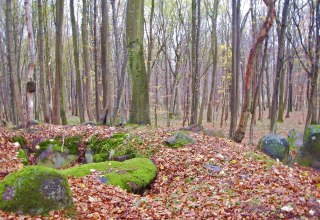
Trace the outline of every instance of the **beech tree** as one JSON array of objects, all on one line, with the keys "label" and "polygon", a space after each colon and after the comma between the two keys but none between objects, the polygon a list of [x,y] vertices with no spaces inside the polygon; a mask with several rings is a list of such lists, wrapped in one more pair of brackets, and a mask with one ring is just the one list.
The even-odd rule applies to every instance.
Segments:
[{"label": "beech tree", "polygon": [[144,0],[127,0],[126,30],[126,34],[128,59],[128,70],[130,75],[132,91],[132,99],[130,115],[129,120],[131,123],[142,124],[151,124],[149,109],[149,92],[148,79],[145,66],[143,48],[144,22]]}]

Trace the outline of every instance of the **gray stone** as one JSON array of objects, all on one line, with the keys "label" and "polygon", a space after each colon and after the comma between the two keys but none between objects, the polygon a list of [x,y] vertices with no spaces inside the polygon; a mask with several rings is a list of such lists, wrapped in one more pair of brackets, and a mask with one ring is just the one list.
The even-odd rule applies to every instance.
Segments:
[{"label": "gray stone", "polygon": [[196,143],[196,140],[188,135],[182,132],[179,131],[172,136],[168,138],[164,141],[167,145],[171,147],[178,148],[185,145],[192,143]]},{"label": "gray stone", "polygon": [[281,161],[286,163],[286,162],[290,161],[289,156],[290,158],[289,152],[290,148],[289,150],[290,145],[288,141],[285,137],[278,135],[270,134],[268,134],[261,138],[257,147],[260,150],[269,156],[274,159],[278,159]]}]

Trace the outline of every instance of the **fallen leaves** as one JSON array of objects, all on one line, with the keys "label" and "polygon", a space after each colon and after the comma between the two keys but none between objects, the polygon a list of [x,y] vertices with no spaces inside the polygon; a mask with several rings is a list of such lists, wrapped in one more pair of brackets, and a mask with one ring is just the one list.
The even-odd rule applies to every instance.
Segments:
[{"label": "fallen leaves", "polygon": [[[72,218],[85,219],[206,219],[299,219],[304,217],[309,219],[320,218],[320,176],[318,172],[307,168],[296,167],[290,168],[266,157],[258,152],[252,152],[251,148],[245,145],[239,145],[224,139],[210,137],[198,134],[192,134],[193,138],[197,139],[197,144],[193,144],[177,149],[170,149],[163,145],[163,140],[171,135],[175,128],[165,129],[153,129],[149,127],[140,127],[133,131],[123,127],[140,136],[143,141],[137,148],[156,152],[151,158],[158,168],[158,174],[150,189],[142,195],[130,194],[119,188],[104,184],[93,169],[91,174],[83,178],[68,178],[74,198],[75,212]],[[93,134],[102,137],[108,137],[120,130],[103,126],[62,126],[44,125],[36,127],[32,133],[23,133],[30,146],[38,141],[62,135],[74,136],[81,135],[85,144]],[[5,137],[0,135],[0,171],[11,172],[19,168],[20,163],[16,158],[16,154],[19,147],[9,142],[6,136],[11,137],[15,135],[15,132],[2,131],[7,133]],[[63,211],[49,212],[52,219],[65,219],[69,216]],[[0,216],[4,216],[9,219],[18,219],[22,217],[0,212]],[[32,219],[45,219],[44,217],[38,216]],[[1,165],[6,161],[10,161],[5,165]]]}]

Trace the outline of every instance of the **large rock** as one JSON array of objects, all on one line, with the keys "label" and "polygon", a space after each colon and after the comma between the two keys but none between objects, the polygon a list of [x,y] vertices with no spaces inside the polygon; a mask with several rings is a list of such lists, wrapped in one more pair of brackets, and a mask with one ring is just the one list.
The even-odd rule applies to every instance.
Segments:
[{"label": "large rock", "polygon": [[103,162],[107,160],[117,160],[118,157],[126,156],[126,158],[135,158],[138,154],[136,147],[137,145],[141,145],[143,143],[142,139],[138,136],[126,133],[115,133],[112,137],[103,139],[99,139],[96,137],[92,137],[88,146],[88,148],[92,150],[93,156],[93,162]]},{"label": "large rock", "polygon": [[299,149],[296,159],[296,163],[297,162],[301,165],[306,166],[310,166],[315,168],[320,169],[320,125],[311,125],[305,130],[304,134],[304,138],[303,143],[304,141],[303,147]]},{"label": "large rock", "polygon": [[302,147],[303,145],[303,136],[304,136],[302,132],[299,132],[299,131],[295,129],[291,129],[288,134],[288,140],[290,144],[290,149],[294,149],[294,148],[298,149]]},{"label": "large rock", "polygon": [[192,143],[196,143],[196,140],[191,137],[188,135],[182,132],[178,131],[172,136],[168,138],[164,141],[167,145],[174,148],[178,148],[185,145]]},{"label": "large rock", "polygon": [[66,177],[54,169],[38,166],[29,166],[19,171],[9,174],[0,184],[0,209],[9,212],[14,212],[18,214],[27,214],[34,215],[45,214],[52,210],[57,210],[67,208],[72,206],[72,195]]},{"label": "large rock", "polygon": [[60,171],[65,175],[70,176],[80,177],[85,176],[89,174],[94,170],[99,171],[103,171],[103,178],[100,177],[101,182],[104,183],[109,184],[120,187],[130,192],[138,193],[143,191],[152,181],[155,177],[157,173],[157,169],[151,160],[147,158],[132,158],[134,159],[127,160],[123,162],[111,161],[104,162],[98,163],[94,163],[86,164]]},{"label": "large rock", "polygon": [[49,139],[39,143],[38,148],[39,148],[35,154],[36,158],[36,164],[39,165],[54,168],[65,168],[70,166],[78,157],[79,152],[78,150],[78,146],[82,138],[78,136],[70,137],[61,138],[63,137],[58,137],[54,139]]},{"label": "large rock", "polygon": [[290,148],[289,150],[290,145],[288,141],[285,137],[278,135],[270,134],[268,134],[263,137],[260,140],[257,148],[269,156],[274,159],[278,159],[283,162],[287,164],[288,163],[292,160],[289,154]]}]

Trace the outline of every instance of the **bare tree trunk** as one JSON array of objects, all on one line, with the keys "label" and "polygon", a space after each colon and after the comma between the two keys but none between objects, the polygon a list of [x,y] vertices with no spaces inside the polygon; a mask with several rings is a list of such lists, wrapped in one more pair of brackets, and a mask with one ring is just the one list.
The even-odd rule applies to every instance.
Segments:
[{"label": "bare tree trunk", "polygon": [[87,17],[87,0],[83,0],[83,4],[82,23],[82,35],[83,53],[83,57],[85,76],[85,85],[86,105],[87,113],[89,121],[93,121],[94,117],[92,112],[92,108],[91,101],[92,103],[91,87],[91,78],[90,71],[89,50],[88,34],[87,25],[88,20]]},{"label": "bare tree trunk", "polygon": [[83,96],[81,78],[80,68],[79,59],[78,45],[77,32],[75,16],[74,11],[74,0],[70,0],[70,13],[72,29],[73,50],[73,51],[76,76],[76,85],[77,97],[77,101],[79,108],[79,113],[80,123],[82,123],[85,121],[84,110],[85,108],[82,96]]},{"label": "bare tree trunk", "polygon": [[199,95],[199,83],[200,85],[199,79],[200,81],[199,74],[199,63],[198,59],[199,53],[199,45],[200,23],[200,0],[196,1],[197,0],[192,0],[192,34],[191,32],[192,38],[192,53],[191,51],[192,57],[191,56],[192,62],[192,84],[191,86],[192,90],[191,111],[191,117],[190,124],[196,124],[197,122],[198,115]]},{"label": "bare tree trunk", "polygon": [[99,88],[98,84],[99,80],[98,65],[98,59],[97,40],[97,15],[98,17],[97,5],[96,0],[94,0],[94,32],[93,36],[94,40],[94,60],[95,78],[95,98],[96,116],[96,120],[98,123],[99,119],[99,113],[100,109],[99,102]]},{"label": "bare tree trunk", "polygon": [[114,101],[114,85],[113,80],[112,73],[109,68],[109,52],[107,51],[109,48],[108,31],[109,33],[108,22],[108,13],[107,0],[102,0],[101,3],[102,16],[101,33],[101,66],[102,74],[103,96],[103,103],[104,109],[108,109],[108,113],[104,111],[101,118],[100,117],[100,122],[105,123],[110,123],[111,119],[112,110]]},{"label": "bare tree trunk", "polygon": [[42,4],[42,0],[38,0],[38,20],[39,26],[38,35],[39,53],[38,51],[39,56],[39,60],[40,80],[41,102],[42,111],[43,111],[44,122],[46,123],[50,123],[50,118],[48,98],[47,85],[47,72],[45,71],[44,62],[44,47],[43,26],[43,21]]},{"label": "bare tree trunk", "polygon": [[278,49],[278,53],[276,69],[276,76],[274,85],[274,89],[272,101],[271,117],[270,130],[271,134],[276,132],[276,121],[278,117],[278,113],[279,97],[279,90],[280,80],[284,72],[283,71],[284,59],[285,39],[285,34],[287,22],[287,17],[289,6],[289,0],[285,0],[282,13],[281,29],[278,36],[278,40],[279,44]]},{"label": "bare tree trunk", "polygon": [[30,2],[29,0],[25,0],[25,17],[28,35],[28,41],[29,59],[28,72],[27,77],[28,75],[28,81],[26,86],[26,90],[27,118],[27,128],[34,119],[34,94],[36,90],[36,84],[34,80],[33,79],[34,72],[36,64],[35,58],[35,54],[34,37],[32,23],[32,18]]},{"label": "bare tree trunk", "polygon": [[240,143],[243,139],[245,136],[247,126],[248,118],[250,114],[251,98],[251,87],[252,69],[257,49],[261,44],[267,35],[270,28],[271,28],[273,21],[275,17],[275,8],[273,0],[264,0],[264,2],[268,8],[268,13],[267,17],[259,34],[257,38],[253,44],[250,50],[248,61],[246,69],[245,84],[245,90],[243,106],[241,115],[237,130],[236,131],[233,137],[233,140]]},{"label": "bare tree trunk", "polygon": [[149,24],[149,34],[148,43],[147,60],[147,68],[148,82],[150,81],[151,71],[152,71],[151,66],[152,57],[153,43],[153,27],[154,9],[154,0],[151,0],[151,8]]},{"label": "bare tree trunk", "polygon": [[240,55],[238,51],[240,46],[239,41],[240,36],[237,34],[241,33],[238,31],[240,25],[239,20],[238,22],[239,17],[238,13],[239,11],[238,7],[240,7],[240,0],[232,0],[232,73],[231,92],[230,105],[231,115],[230,122],[229,137],[233,137],[234,131],[235,133],[236,128],[238,113],[238,106],[239,100],[238,96],[239,80],[239,63],[240,59],[239,55]]},{"label": "bare tree trunk", "polygon": [[56,69],[55,84],[54,91],[53,112],[53,123],[56,124],[60,124],[61,107],[61,97],[60,95],[64,89],[61,84],[62,72],[62,49],[63,51],[62,43],[63,43],[62,39],[63,11],[64,5],[64,1],[62,0],[56,2],[56,55],[55,53],[56,59]]},{"label": "bare tree trunk", "polygon": [[144,22],[143,15],[144,17],[144,0],[138,0],[132,1],[128,0],[127,3],[126,31],[128,55],[128,67],[132,82],[131,86],[132,90],[132,99],[130,117],[129,122],[139,124],[151,124],[149,109],[149,93],[148,78],[146,72],[144,60],[143,48]]},{"label": "bare tree trunk", "polygon": [[207,122],[212,122],[214,121],[213,114],[213,104],[214,100],[215,84],[216,80],[217,64],[218,59],[217,58],[218,54],[218,50],[217,31],[217,20],[218,12],[219,0],[215,0],[214,2],[213,15],[211,18],[212,24],[212,36],[211,38],[212,50],[211,50],[213,62],[212,75],[211,88],[208,105],[207,114]]},{"label": "bare tree trunk", "polygon": [[13,42],[14,42],[13,38],[12,17],[12,1],[10,0],[6,0],[6,17],[7,43],[9,62],[10,71],[11,75],[11,81],[12,87],[13,101],[16,107],[20,124],[25,125],[25,119],[23,109],[21,94],[19,89],[18,78],[18,73],[17,69]]}]

